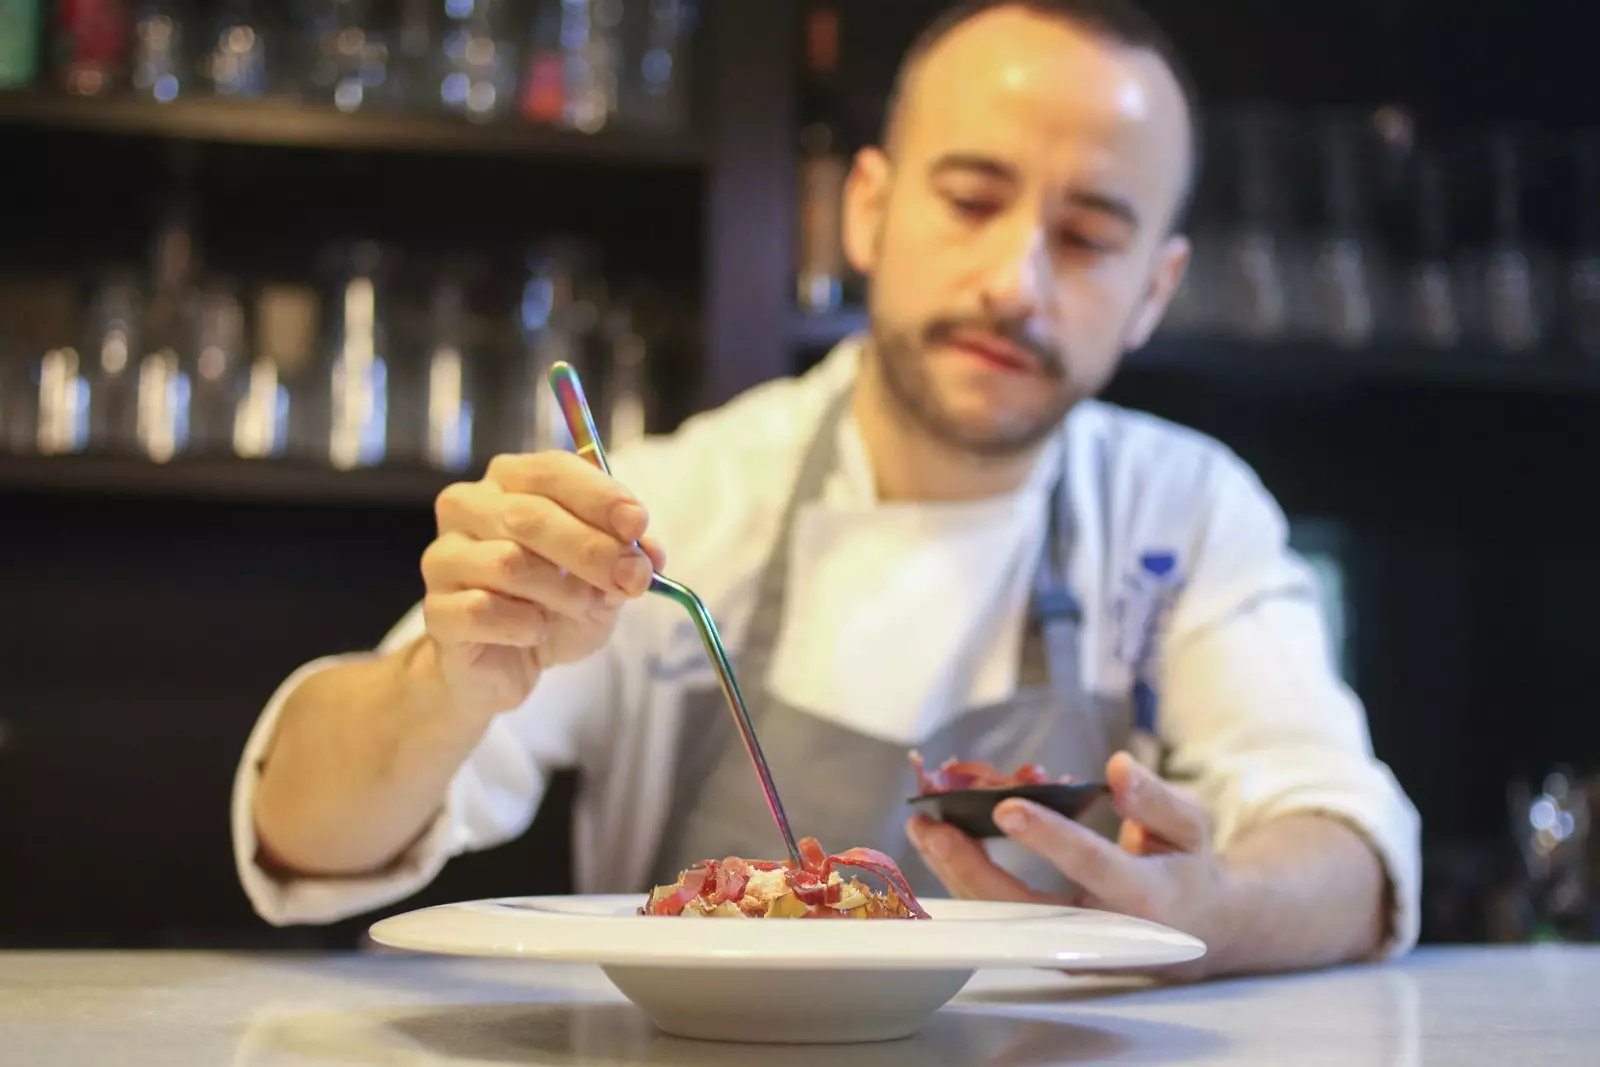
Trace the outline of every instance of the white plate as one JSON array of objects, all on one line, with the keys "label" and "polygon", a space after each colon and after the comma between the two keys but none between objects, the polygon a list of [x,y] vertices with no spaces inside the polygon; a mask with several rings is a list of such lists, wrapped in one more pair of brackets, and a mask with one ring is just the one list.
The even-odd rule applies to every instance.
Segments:
[{"label": "white plate", "polygon": [[1201,941],[1160,925],[1119,915],[1050,905],[930,899],[921,901],[932,920],[752,920],[638,916],[641,894],[622,896],[530,897],[460,903],[415,911],[381,921],[370,929],[374,940],[395,948],[450,955],[522,958],[600,965],[620,990],[668,1032],[682,1037],[775,1043],[883,1040],[908,1036],[961,989],[976,969],[984,967],[1046,967],[1087,970],[1141,969],[1187,962],[1206,952]]}]

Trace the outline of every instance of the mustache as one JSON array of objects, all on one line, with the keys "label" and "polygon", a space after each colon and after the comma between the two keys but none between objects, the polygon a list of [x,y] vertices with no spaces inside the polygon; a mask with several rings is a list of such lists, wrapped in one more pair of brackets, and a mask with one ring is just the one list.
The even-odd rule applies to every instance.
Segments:
[{"label": "mustache", "polygon": [[942,316],[930,321],[924,330],[924,343],[931,346],[951,343],[958,333],[984,332],[1004,340],[1031,355],[1038,360],[1043,372],[1050,377],[1064,377],[1066,368],[1062,353],[1041,343],[1028,332],[1025,322],[1018,320],[1004,320],[982,315]]}]

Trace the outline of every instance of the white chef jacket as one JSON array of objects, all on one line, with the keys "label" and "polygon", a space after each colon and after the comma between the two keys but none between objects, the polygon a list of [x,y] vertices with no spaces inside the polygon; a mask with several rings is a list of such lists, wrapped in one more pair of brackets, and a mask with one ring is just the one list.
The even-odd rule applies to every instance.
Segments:
[{"label": "white chef jacket", "polygon": [[[963,708],[1006,699],[1016,685],[1027,598],[1046,529],[1050,490],[1065,455],[1079,536],[1068,579],[1086,610],[1078,669],[1089,691],[1122,697],[1141,679],[1159,693],[1158,729],[1172,774],[1187,778],[1213,818],[1218,849],[1262,821],[1315,811],[1341,818],[1376,846],[1394,891],[1392,954],[1412,947],[1419,927],[1420,833],[1418,814],[1388,769],[1373,757],[1362,704],[1337,675],[1310,568],[1288,548],[1286,518],[1246,464],[1211,438],[1145,414],[1090,400],[1076,406],[1020,491],[975,503],[880,502],[859,433],[848,417],[839,428],[840,461],[819,499],[796,514],[783,625],[766,679],[740,679],[747,693],[763,684],[787,703],[873,736],[912,745]],[[652,596],[624,607],[610,643],[588,660],[547,671],[524,704],[497,718],[455,776],[429,830],[390,868],[362,877],[280,880],[259,865],[251,809],[261,761],[286,696],[309,675],[354,656],[319,658],[288,677],[262,712],[237,769],[231,824],[238,872],[256,912],[272,924],[331,922],[401,900],[429,883],[450,857],[514,839],[532,823],[551,770],[576,765],[584,775],[574,814],[575,879],[579,892],[630,892],[644,887],[667,813],[684,690],[716,685],[693,625],[675,604]],[[769,382],[685,423],[676,433],[617,450],[612,470],[649,508],[651,531],[668,553],[667,573],[701,594],[731,651],[737,649],[799,465],[828,401],[853,380],[859,352],[852,339],[804,376]],[[382,640],[377,654],[399,648],[424,632],[419,604]]]}]

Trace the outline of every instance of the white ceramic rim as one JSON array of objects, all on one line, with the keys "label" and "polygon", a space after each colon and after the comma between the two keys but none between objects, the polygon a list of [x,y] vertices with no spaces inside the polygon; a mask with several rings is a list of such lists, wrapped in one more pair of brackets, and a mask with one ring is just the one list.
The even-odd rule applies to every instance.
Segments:
[{"label": "white ceramic rim", "polygon": [[641,894],[524,897],[465,902],[418,910],[379,921],[369,931],[374,940],[391,948],[444,955],[511,958],[617,966],[756,969],[953,969],[1050,967],[1080,970],[1109,970],[1163,966],[1195,960],[1206,952],[1202,941],[1156,923],[1100,911],[1039,904],[936,899],[921,900],[932,920],[752,920],[638,916]]}]

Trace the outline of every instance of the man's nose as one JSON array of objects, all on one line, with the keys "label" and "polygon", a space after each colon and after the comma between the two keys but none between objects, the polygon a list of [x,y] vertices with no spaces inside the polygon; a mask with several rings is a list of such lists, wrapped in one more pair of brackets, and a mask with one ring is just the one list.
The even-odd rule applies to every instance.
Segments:
[{"label": "man's nose", "polygon": [[983,279],[983,297],[986,312],[997,317],[1026,318],[1034,314],[1040,303],[1042,278],[1048,267],[1041,261],[1045,251],[1043,231],[1037,225],[1018,225],[998,234],[992,250],[993,257]]}]

